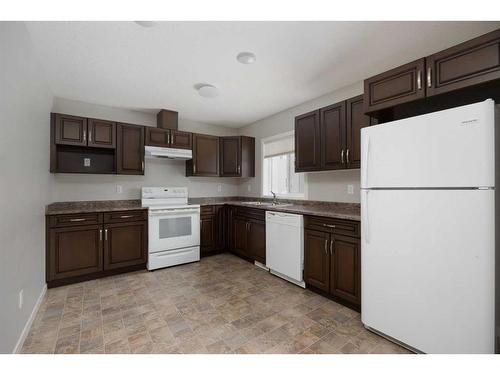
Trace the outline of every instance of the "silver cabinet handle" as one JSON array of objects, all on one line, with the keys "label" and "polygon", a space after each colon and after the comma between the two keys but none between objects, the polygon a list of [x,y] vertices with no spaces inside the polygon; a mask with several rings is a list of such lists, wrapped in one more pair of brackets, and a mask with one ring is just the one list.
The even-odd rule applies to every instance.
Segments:
[{"label": "silver cabinet handle", "polygon": [[123,219],[127,218],[131,218],[135,215],[123,215],[119,217]]},{"label": "silver cabinet handle", "polygon": [[342,149],[341,152],[341,163],[344,164],[344,149]]},{"label": "silver cabinet handle", "polygon": [[102,237],[102,229],[100,229],[99,232],[99,239],[101,242],[103,238]]},{"label": "silver cabinet handle", "polygon": [[92,133],[90,129],[88,132],[88,142],[91,143],[92,141],[91,142],[92,137]]},{"label": "silver cabinet handle", "polygon": [[238,165],[237,169],[237,173],[241,173],[241,165]]},{"label": "silver cabinet handle", "polygon": [[422,89],[421,75],[421,71],[419,70],[418,69],[417,76],[417,89],[420,90]]},{"label": "silver cabinet handle", "polygon": [[327,250],[328,246],[328,239],[325,239],[324,250],[325,248],[325,254],[328,254],[328,248]]},{"label": "silver cabinet handle", "polygon": [[336,225],[333,225],[324,223],[323,226],[326,227],[332,228],[336,228]]},{"label": "silver cabinet handle", "polygon": [[108,231],[106,228],[104,232],[105,236],[105,241],[109,240],[108,239]]},{"label": "silver cabinet handle", "polygon": [[346,161],[348,165],[349,163],[349,149],[347,149],[346,156]]},{"label": "silver cabinet handle", "polygon": [[172,140],[171,138],[171,134],[169,132],[167,135],[167,144],[170,145]]},{"label": "silver cabinet handle", "polygon": [[83,141],[86,142],[86,131],[83,131]]},{"label": "silver cabinet handle", "polygon": [[144,171],[144,161],[142,161],[142,171]]},{"label": "silver cabinet handle", "polygon": [[334,242],[333,238],[330,242],[330,254],[333,255],[333,246]]},{"label": "silver cabinet handle", "polygon": [[193,173],[196,174],[196,165],[197,164],[193,163]]},{"label": "silver cabinet handle", "polygon": [[76,219],[70,219],[71,222],[79,222],[87,220],[84,218],[78,218]]},{"label": "silver cabinet handle", "polygon": [[427,70],[427,87],[432,87],[432,71],[431,67],[428,67]]}]

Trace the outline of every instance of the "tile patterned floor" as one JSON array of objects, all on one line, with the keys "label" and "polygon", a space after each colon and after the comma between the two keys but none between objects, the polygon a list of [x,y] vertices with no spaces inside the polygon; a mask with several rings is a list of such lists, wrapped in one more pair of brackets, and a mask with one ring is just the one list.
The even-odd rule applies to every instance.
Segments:
[{"label": "tile patterned floor", "polygon": [[49,290],[23,346],[22,353],[403,353],[408,351],[364,329],[358,313],[307,290],[302,289],[273,276],[249,263],[229,254],[224,254],[202,259],[196,263],[151,272],[143,271],[101,279]]}]

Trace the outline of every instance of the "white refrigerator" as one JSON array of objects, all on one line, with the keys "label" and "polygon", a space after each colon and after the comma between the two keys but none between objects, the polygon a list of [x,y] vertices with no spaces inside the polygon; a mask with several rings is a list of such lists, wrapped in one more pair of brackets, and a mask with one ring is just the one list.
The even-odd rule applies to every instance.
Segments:
[{"label": "white refrigerator", "polygon": [[417,352],[432,353],[493,353],[495,336],[495,143],[494,139],[495,105],[491,99],[483,102],[365,128],[361,132],[361,216],[362,322],[367,328],[403,344]]}]

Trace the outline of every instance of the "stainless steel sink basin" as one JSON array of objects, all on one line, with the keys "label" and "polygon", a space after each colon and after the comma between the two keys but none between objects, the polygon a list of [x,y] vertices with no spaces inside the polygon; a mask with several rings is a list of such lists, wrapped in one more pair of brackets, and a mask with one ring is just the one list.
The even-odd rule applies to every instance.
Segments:
[{"label": "stainless steel sink basin", "polygon": [[277,207],[283,207],[290,206],[293,204],[287,203],[277,203],[267,202],[257,201],[253,201],[251,202],[244,202],[244,204],[254,205],[258,206]]}]

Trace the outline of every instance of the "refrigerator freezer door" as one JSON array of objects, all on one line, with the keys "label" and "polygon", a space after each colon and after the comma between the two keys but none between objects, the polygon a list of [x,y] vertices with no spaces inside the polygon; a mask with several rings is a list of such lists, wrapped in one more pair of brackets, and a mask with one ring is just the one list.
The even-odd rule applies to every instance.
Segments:
[{"label": "refrigerator freezer door", "polygon": [[362,197],[362,323],[425,353],[494,353],[494,265],[495,261],[494,218],[494,190],[437,190],[433,191],[415,190],[362,190]]},{"label": "refrigerator freezer door", "polygon": [[494,103],[491,99],[483,102],[365,128],[361,129],[361,152],[362,156],[361,169],[361,188],[410,187],[494,187]]}]

